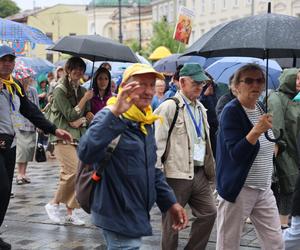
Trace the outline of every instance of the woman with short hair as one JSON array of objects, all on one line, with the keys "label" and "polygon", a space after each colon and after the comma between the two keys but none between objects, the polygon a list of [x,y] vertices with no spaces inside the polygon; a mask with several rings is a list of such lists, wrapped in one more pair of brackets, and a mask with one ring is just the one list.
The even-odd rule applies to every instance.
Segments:
[{"label": "woman with short hair", "polygon": [[272,115],[264,113],[263,107],[258,103],[258,99],[265,87],[265,75],[261,68],[255,64],[247,64],[239,69],[234,75],[233,82],[237,94],[236,99],[234,99],[225,106],[221,114],[220,123],[217,139],[216,170],[217,176],[217,187],[219,204],[217,214],[217,249],[222,250],[226,249],[231,250],[238,250],[240,246],[240,240],[245,220],[249,217],[255,227],[262,249],[283,250],[284,246],[281,230],[279,216],[274,195],[271,189],[271,181],[273,169],[273,156],[275,148],[275,144],[266,139],[264,133],[267,131],[272,138]]}]

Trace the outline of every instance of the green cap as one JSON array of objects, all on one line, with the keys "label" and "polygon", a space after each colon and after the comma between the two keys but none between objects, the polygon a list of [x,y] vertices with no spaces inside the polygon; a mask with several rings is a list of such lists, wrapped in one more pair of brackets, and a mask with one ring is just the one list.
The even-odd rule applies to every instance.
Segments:
[{"label": "green cap", "polygon": [[193,79],[194,81],[199,82],[210,80],[206,75],[204,70],[199,64],[195,63],[186,63],[181,69],[179,73],[180,76],[187,76]]}]

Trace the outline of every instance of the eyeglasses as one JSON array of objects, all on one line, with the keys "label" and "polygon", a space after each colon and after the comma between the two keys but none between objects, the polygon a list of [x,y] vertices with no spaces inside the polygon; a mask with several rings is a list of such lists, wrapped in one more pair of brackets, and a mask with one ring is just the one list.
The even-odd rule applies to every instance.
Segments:
[{"label": "eyeglasses", "polygon": [[202,87],[206,85],[206,82],[204,81],[199,81],[191,80],[191,84],[194,86],[201,86]]},{"label": "eyeglasses", "polygon": [[238,81],[240,82],[244,82],[244,83],[249,85],[255,83],[253,82],[257,82],[259,84],[263,84],[265,83],[265,79],[261,77],[262,78],[255,78],[257,79],[248,77],[243,80]]}]

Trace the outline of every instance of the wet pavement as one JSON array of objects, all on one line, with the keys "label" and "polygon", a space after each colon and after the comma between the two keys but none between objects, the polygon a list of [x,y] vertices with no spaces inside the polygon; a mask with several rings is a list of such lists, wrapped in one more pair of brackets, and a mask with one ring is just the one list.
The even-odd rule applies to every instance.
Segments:
[{"label": "wet pavement", "polygon": [[[10,205],[4,222],[0,230],[2,239],[12,244],[12,249],[20,250],[24,249],[41,249],[45,250],[50,249],[61,249],[84,250],[93,249],[97,250],[106,249],[104,240],[99,229],[92,225],[88,214],[81,210],[76,211],[77,215],[86,222],[85,226],[59,225],[52,223],[47,216],[44,207],[52,197],[57,187],[59,170],[58,163],[54,160],[50,160],[45,163],[33,163],[28,166],[28,174],[32,182],[25,185],[16,185],[14,178],[13,189],[16,198],[11,199]],[[151,221],[153,228],[153,236],[143,238],[142,250],[159,249],[160,239],[160,212],[158,208],[154,207],[151,212]],[[246,224],[245,225],[241,242],[241,250],[250,250],[259,249],[259,245],[252,225]],[[183,249],[187,241],[190,228],[189,227],[180,233],[179,245],[178,249]],[[214,228],[206,249],[211,250],[215,250],[216,233]],[[66,212],[64,206],[60,206],[60,214],[63,216]],[[194,219],[190,216],[191,221]]]}]

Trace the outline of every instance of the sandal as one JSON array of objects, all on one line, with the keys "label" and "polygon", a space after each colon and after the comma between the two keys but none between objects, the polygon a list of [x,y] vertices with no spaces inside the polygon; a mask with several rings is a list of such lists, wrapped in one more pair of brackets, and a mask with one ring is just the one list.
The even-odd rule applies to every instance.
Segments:
[{"label": "sandal", "polygon": [[24,184],[28,184],[32,182],[31,181],[30,178],[26,177],[23,177],[22,179],[24,183]]},{"label": "sandal", "polygon": [[16,178],[16,183],[17,185],[21,185],[25,184],[25,182],[23,178]]}]

